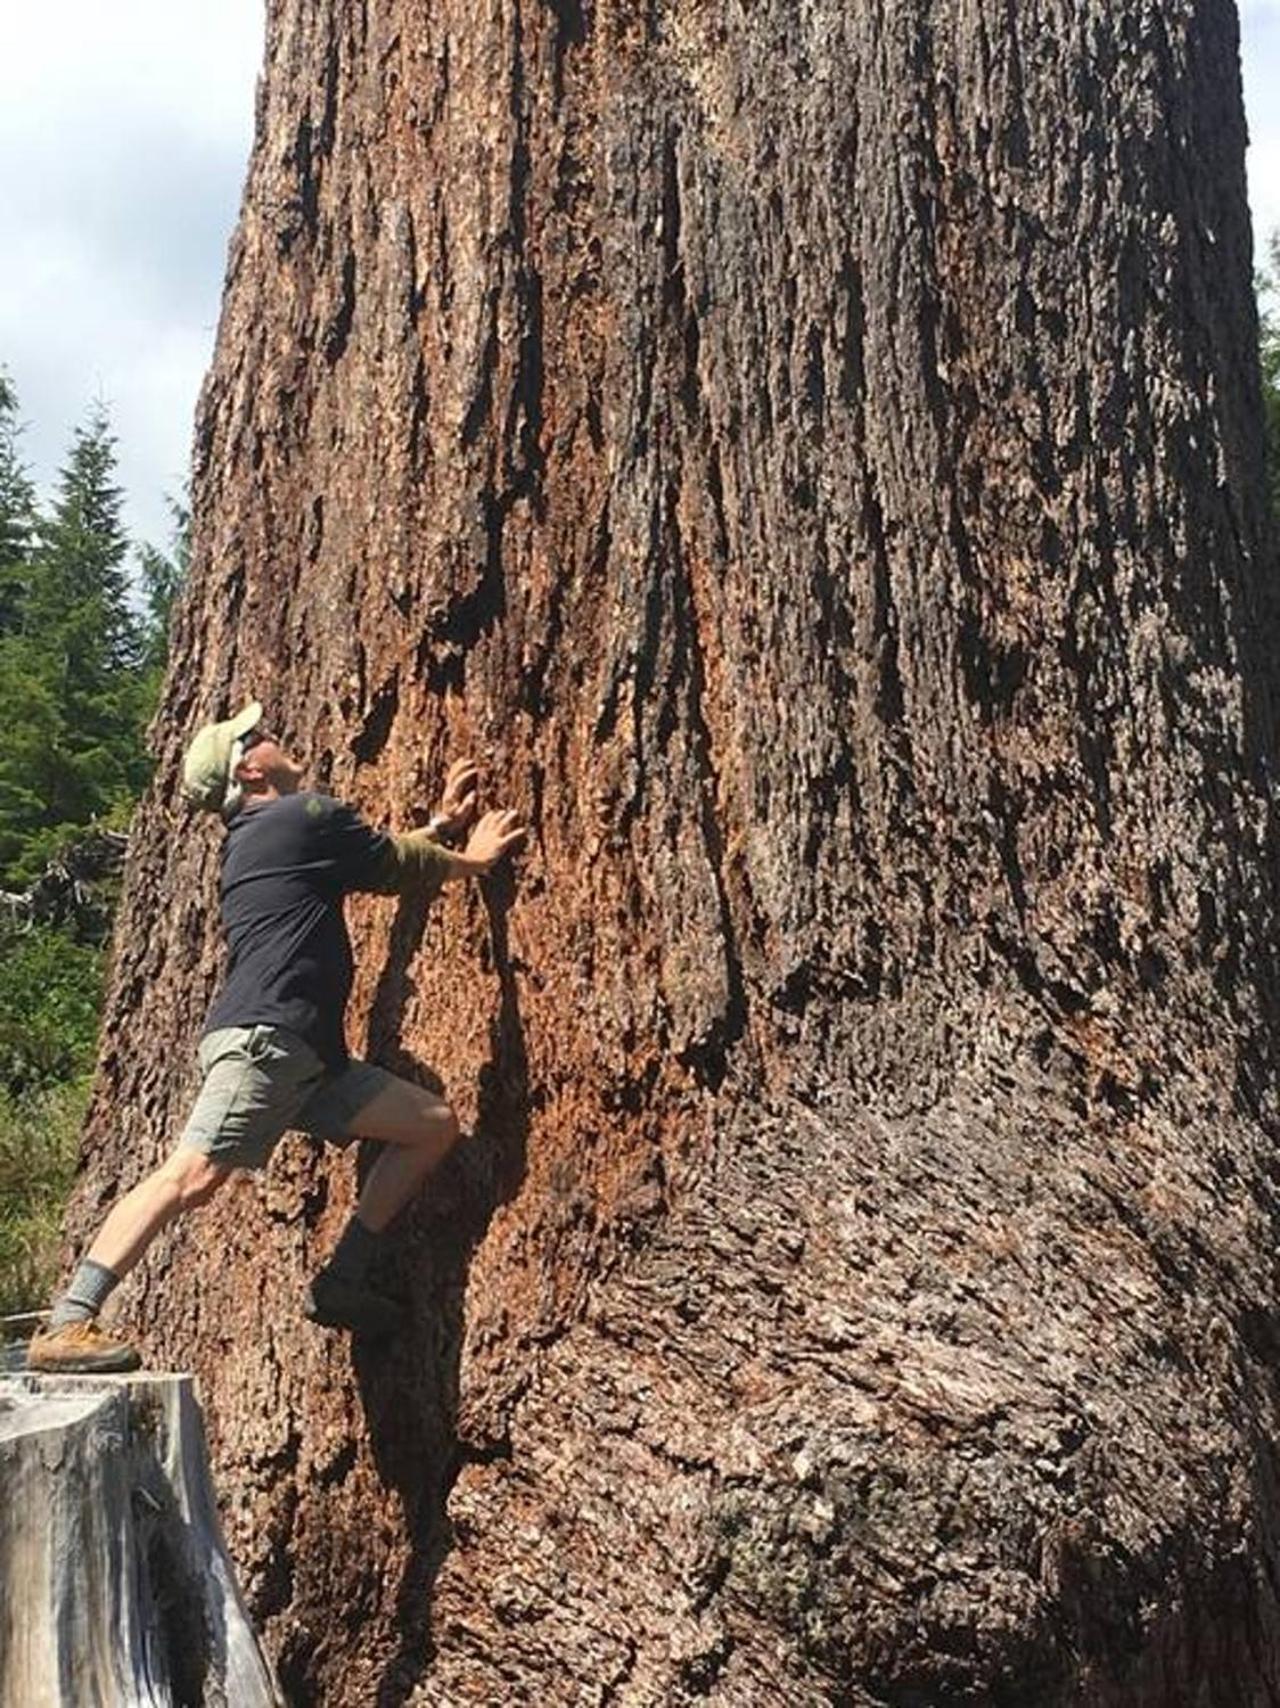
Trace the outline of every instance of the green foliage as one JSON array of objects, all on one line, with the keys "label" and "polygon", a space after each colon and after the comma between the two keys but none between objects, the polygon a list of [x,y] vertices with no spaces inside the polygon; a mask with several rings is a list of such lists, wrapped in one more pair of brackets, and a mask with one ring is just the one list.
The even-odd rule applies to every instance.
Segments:
[{"label": "green foliage", "polygon": [[[85,828],[124,827],[150,770],[143,741],[165,664],[170,610],[186,570],[187,509],[171,502],[176,532],[170,555],[144,547],[136,578],[130,576],[113,435],[104,409],[96,408],[75,434],[50,507],[41,509],[21,457],[17,398],[8,376],[0,369],[0,694],[5,710],[5,739],[0,745],[0,888],[24,889],[56,858],[75,870],[76,928],[81,936],[100,936],[114,901],[115,877],[85,877]],[[39,924],[22,931],[6,923],[0,926],[0,1313],[44,1303],[53,1277],[61,1215],[72,1176],[94,1055],[103,988],[104,950],[66,929]]]},{"label": "green foliage", "polygon": [[8,739],[0,747],[0,868],[9,887],[20,887],[39,874],[63,826],[83,826],[134,801],[150,773],[142,737],[157,685],[148,654],[148,631],[131,604],[126,560],[130,546],[121,522],[122,494],[115,482],[116,446],[105,412],[98,407],[75,435],[51,513],[36,520],[34,542],[24,561],[20,603],[9,630],[0,629],[0,703],[5,705]]},{"label": "green foliage", "polygon": [[51,926],[34,926],[21,932],[9,926],[0,932],[0,1315],[44,1304],[54,1277],[61,1218],[75,1166],[79,1132],[87,1101],[102,1002],[105,953],[102,948],[77,942],[68,933]]},{"label": "green foliage", "polygon": [[1273,516],[1280,526],[1280,232],[1274,232],[1269,245],[1270,267],[1259,275],[1258,285],[1260,332],[1260,354],[1266,439],[1268,484]]},{"label": "green foliage", "polygon": [[76,1166],[79,1134],[88,1098],[88,1080],[84,1079],[19,1098],[0,1092],[0,1314],[8,1314],[45,1305],[54,1281],[62,1214]]},{"label": "green foliage", "polygon": [[148,543],[139,548],[138,563],[145,606],[142,631],[142,665],[146,683],[144,699],[149,709],[158,701],[161,683],[167,662],[169,633],[174,607],[187,577],[190,555],[190,509],[185,499],[181,503],[170,496],[167,500],[172,522],[170,548],[167,553]]},{"label": "green foliage", "polygon": [[28,564],[36,528],[36,508],[34,491],[19,452],[20,424],[18,420],[16,395],[6,374],[0,369],[0,634],[10,632],[17,624],[25,590]]},{"label": "green foliage", "polygon": [[103,990],[103,950],[77,942],[61,929],[37,926],[20,933],[7,933],[0,941],[0,1092],[18,1097],[85,1076],[92,1069]]}]

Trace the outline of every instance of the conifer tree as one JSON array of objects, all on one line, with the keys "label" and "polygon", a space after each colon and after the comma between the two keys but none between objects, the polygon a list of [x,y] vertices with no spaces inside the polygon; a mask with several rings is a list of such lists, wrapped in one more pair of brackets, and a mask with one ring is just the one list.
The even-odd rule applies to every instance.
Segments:
[{"label": "conifer tree", "polygon": [[144,693],[141,624],[131,608],[125,563],[130,545],[122,523],[122,494],[116,483],[116,448],[106,411],[98,405],[75,435],[50,516],[39,520],[20,626],[0,639],[0,689],[9,710],[9,737],[0,756],[0,860],[11,880],[24,881],[38,869],[62,827],[82,824],[123,807],[144,783],[149,767],[140,740]]},{"label": "conifer tree", "polygon": [[1271,267],[1259,279],[1260,317],[1260,354],[1268,464],[1268,486],[1273,516],[1280,523],[1280,230],[1272,233],[1269,247]]},{"label": "conifer tree", "polygon": [[21,431],[16,392],[7,374],[0,369],[0,633],[10,633],[19,622],[36,522],[34,490],[19,452],[18,443]]},{"label": "conifer tree", "polygon": [[146,542],[138,549],[138,561],[144,605],[142,628],[142,662],[147,678],[146,701],[149,708],[158,696],[160,682],[167,659],[169,626],[174,604],[186,580],[190,553],[190,521],[189,494],[185,489],[182,500],[167,496],[172,526],[168,552]]}]

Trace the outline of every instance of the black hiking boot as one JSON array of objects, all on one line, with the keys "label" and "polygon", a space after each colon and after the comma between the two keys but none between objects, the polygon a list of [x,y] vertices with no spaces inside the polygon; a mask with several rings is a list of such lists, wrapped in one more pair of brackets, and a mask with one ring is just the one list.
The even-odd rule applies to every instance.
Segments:
[{"label": "black hiking boot", "polygon": [[322,1270],[312,1281],[304,1296],[304,1315],[313,1322],[326,1327],[344,1328],[372,1339],[387,1339],[398,1333],[406,1324],[405,1312],[396,1303],[362,1284],[348,1280],[340,1274]]}]

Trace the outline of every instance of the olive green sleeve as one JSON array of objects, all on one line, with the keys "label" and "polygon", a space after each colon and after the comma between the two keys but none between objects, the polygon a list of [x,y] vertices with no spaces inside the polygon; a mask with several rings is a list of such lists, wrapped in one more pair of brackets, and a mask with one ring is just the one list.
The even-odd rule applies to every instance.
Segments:
[{"label": "olive green sleeve", "polygon": [[451,869],[451,858],[447,850],[431,839],[424,830],[389,835],[387,849],[360,888],[373,893],[386,894],[412,893],[433,899],[442,886]]}]

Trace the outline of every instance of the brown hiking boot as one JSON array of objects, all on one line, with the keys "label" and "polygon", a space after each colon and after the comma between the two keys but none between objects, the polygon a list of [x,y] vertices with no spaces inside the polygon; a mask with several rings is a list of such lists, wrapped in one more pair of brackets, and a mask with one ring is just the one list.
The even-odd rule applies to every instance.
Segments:
[{"label": "brown hiking boot", "polygon": [[56,1374],[125,1372],[135,1369],[141,1364],[140,1354],[128,1342],[108,1336],[93,1318],[72,1322],[32,1337],[27,1352],[27,1366],[29,1370]]}]

